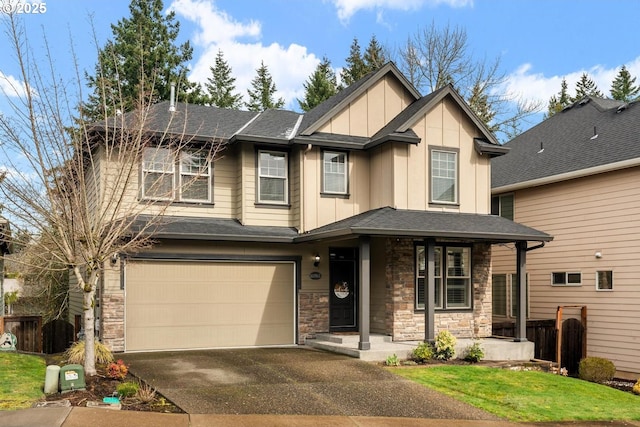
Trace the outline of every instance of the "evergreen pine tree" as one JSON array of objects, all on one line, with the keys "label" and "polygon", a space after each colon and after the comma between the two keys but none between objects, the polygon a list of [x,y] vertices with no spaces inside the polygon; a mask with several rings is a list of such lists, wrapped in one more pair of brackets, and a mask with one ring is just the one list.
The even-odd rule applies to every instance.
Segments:
[{"label": "evergreen pine tree", "polygon": [[205,87],[207,91],[208,100],[208,104],[221,108],[239,109],[242,105],[242,95],[239,93],[235,93],[235,79],[232,75],[232,69],[224,58],[222,50],[218,50],[216,57],[214,66],[210,67],[211,75],[207,80]]},{"label": "evergreen pine tree", "polygon": [[342,70],[340,75],[341,81],[340,89],[349,86],[367,74],[368,71],[361,53],[361,49],[358,40],[354,37],[353,41],[350,48],[350,53],[346,60],[346,65]]},{"label": "evergreen pine tree", "polygon": [[480,83],[475,83],[472,89],[468,100],[467,101],[470,107],[479,118],[480,118],[490,131],[495,132],[497,128],[496,124],[491,124],[496,114],[495,111],[492,110],[488,95]]},{"label": "evergreen pine tree", "polygon": [[250,100],[244,105],[251,111],[264,111],[268,109],[276,109],[284,107],[284,98],[279,98],[278,100],[274,100],[274,95],[277,90],[271,75],[263,61],[261,61],[261,65],[256,71],[256,77],[252,80],[251,85],[252,89],[246,89]]},{"label": "evergreen pine tree", "polygon": [[[119,110],[125,112],[136,108],[140,101],[152,103],[169,99],[171,82],[176,82],[178,99],[202,104],[200,86],[188,81],[186,64],[192,57],[193,49],[188,41],[179,45],[175,44],[179,32],[180,24],[175,18],[175,12],[163,13],[163,0],[132,0],[129,6],[130,17],[119,20],[117,24],[111,26],[113,35],[99,51],[94,75],[87,74],[88,86],[93,90],[83,108],[84,119],[98,120]],[[139,99],[139,94],[144,94],[146,99]]]},{"label": "evergreen pine tree", "polygon": [[568,93],[568,85],[564,77],[561,83],[561,90],[557,95],[553,95],[549,100],[548,109],[546,116],[547,118],[561,111],[566,107],[571,104],[571,99]]},{"label": "evergreen pine tree", "polygon": [[362,58],[364,63],[365,70],[366,70],[365,74],[370,72],[376,70],[384,65],[387,61],[386,56],[381,45],[378,42],[374,34],[373,35],[364,53]]},{"label": "evergreen pine tree", "polygon": [[580,100],[587,96],[590,96],[602,98],[605,96],[598,90],[596,83],[592,79],[588,77],[587,73],[583,73],[580,78],[576,84],[575,91],[576,91],[575,96],[571,99],[572,103]]},{"label": "evergreen pine tree", "polygon": [[305,91],[304,100],[297,99],[303,112],[309,111],[330,97],[337,93],[337,80],[328,58],[324,57],[321,63],[317,66],[315,71],[309,78],[307,82],[303,84]]},{"label": "evergreen pine tree", "polygon": [[612,83],[610,92],[613,99],[614,99],[626,102],[632,101],[637,99],[640,92],[640,86],[635,85],[636,77],[632,77],[624,64]]}]

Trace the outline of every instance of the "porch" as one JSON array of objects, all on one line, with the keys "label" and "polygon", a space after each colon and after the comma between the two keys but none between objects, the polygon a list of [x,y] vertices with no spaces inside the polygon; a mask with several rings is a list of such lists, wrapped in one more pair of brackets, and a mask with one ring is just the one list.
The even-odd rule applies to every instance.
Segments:
[{"label": "porch", "polygon": [[[401,360],[410,358],[412,350],[417,347],[420,341],[393,341],[390,336],[375,334],[370,334],[370,349],[366,350],[359,349],[360,333],[344,334],[318,333],[314,339],[307,338],[304,343],[310,347],[346,355],[366,361],[372,361],[383,362],[389,356],[395,355]],[[500,338],[490,337],[477,340],[466,338],[458,338],[456,346],[456,357],[463,355],[466,348],[472,345],[475,341],[479,342],[485,355],[483,360],[492,361],[531,361],[534,357],[534,343],[529,341],[515,341],[511,338]]]}]

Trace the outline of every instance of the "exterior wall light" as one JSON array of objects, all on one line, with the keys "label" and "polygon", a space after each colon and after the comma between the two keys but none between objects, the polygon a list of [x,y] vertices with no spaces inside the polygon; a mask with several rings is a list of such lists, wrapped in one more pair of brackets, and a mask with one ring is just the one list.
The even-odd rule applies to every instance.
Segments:
[{"label": "exterior wall light", "polygon": [[318,254],[317,253],[314,257],[314,262],[313,266],[317,268],[319,266],[320,260],[320,255]]}]

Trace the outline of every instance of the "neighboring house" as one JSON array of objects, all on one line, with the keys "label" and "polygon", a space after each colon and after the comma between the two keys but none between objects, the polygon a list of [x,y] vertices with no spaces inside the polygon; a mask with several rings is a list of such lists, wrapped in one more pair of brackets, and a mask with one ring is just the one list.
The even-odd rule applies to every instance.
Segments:
[{"label": "neighboring house", "polygon": [[[10,225],[9,221],[4,218],[0,217],[0,316],[5,316],[5,293],[14,292],[13,285],[9,289],[7,288],[8,284],[4,276],[5,266],[5,255],[12,253],[11,234]],[[4,331],[0,331],[0,333]]]},{"label": "neighboring house", "polygon": [[[162,224],[154,227],[155,247],[143,253],[123,254],[106,268],[99,291],[98,310],[100,338],[115,351],[142,351],[301,344],[321,332],[358,332],[360,350],[370,349],[369,333],[379,333],[400,340],[432,339],[439,330],[447,329],[459,337],[487,337],[491,335],[491,244],[551,240],[549,235],[490,214],[490,158],[506,152],[450,85],[423,98],[391,62],[347,88],[306,114],[273,109],[261,113],[179,104],[172,113],[168,101],[153,106],[148,131],[163,129],[169,120],[196,140],[222,139],[226,144],[224,155],[209,166],[202,162],[200,191],[186,193],[180,186],[181,175],[190,172],[177,164],[162,168],[146,157],[141,163],[138,204],[156,195],[147,189],[148,180],[165,179],[174,196]],[[81,313],[81,297],[76,292],[71,299],[71,315]]]},{"label": "neighboring house", "polygon": [[[640,212],[640,102],[630,103],[587,97],[551,117],[506,144],[510,151],[508,155],[492,160],[492,187],[494,212],[523,224],[542,229],[554,236],[553,242],[527,255],[527,267],[529,286],[529,315],[531,319],[555,319],[557,307],[569,305],[587,306],[587,355],[604,357],[613,361],[620,373],[633,373],[635,379],[640,373]],[[494,247],[493,272],[494,293],[493,304],[494,321],[511,317],[512,292],[510,287],[514,256],[512,245]],[[581,316],[577,308],[565,310],[564,317]]]}]

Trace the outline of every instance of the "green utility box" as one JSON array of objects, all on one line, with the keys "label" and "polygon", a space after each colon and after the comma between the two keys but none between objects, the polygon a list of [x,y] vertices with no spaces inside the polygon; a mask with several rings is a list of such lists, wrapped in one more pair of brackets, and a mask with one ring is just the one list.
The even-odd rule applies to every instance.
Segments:
[{"label": "green utility box", "polygon": [[71,364],[63,366],[60,370],[60,389],[62,393],[69,392],[75,390],[84,390],[86,387],[84,371],[83,366],[78,364]]}]

